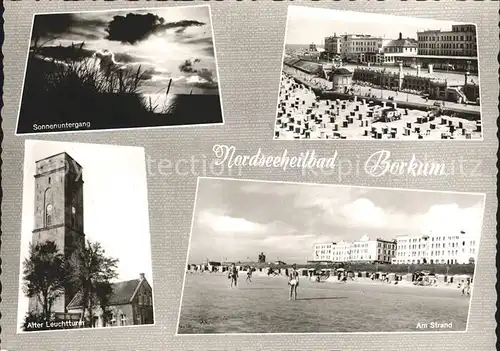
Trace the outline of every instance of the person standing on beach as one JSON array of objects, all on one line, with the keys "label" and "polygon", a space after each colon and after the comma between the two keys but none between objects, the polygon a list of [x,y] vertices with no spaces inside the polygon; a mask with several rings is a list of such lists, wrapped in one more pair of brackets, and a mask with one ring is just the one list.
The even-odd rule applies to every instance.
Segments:
[{"label": "person standing on beach", "polygon": [[229,276],[231,281],[230,286],[232,289],[233,285],[236,287],[237,287],[238,271],[234,263],[233,263],[230,268]]},{"label": "person standing on beach", "polygon": [[252,282],[251,278],[252,276],[253,268],[251,267],[250,266],[247,272],[246,282],[248,283],[249,282],[251,283]]},{"label": "person standing on beach", "polygon": [[468,277],[462,284],[462,296],[464,296],[466,292],[469,297],[470,295],[470,280]]},{"label": "person standing on beach", "polygon": [[297,300],[297,288],[299,284],[299,274],[297,270],[296,269],[296,264],[293,264],[289,275],[289,279],[288,283],[289,287],[289,300]]}]

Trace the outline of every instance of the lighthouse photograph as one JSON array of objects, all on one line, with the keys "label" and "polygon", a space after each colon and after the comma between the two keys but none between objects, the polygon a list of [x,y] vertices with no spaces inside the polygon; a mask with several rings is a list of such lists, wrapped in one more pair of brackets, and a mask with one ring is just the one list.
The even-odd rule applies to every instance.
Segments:
[{"label": "lighthouse photograph", "polygon": [[153,287],[144,148],[103,145],[28,140],[25,144],[25,157],[19,281],[18,332],[32,332],[87,328],[138,326],[154,324]]}]

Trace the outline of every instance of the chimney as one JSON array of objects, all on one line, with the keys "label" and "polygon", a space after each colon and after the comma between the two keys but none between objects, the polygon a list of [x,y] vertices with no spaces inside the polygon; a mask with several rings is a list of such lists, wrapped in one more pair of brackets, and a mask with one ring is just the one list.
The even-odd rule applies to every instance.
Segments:
[{"label": "chimney", "polygon": [[403,39],[402,38],[402,34],[400,31],[399,36],[399,40]]},{"label": "chimney", "polygon": [[140,279],[141,281],[145,279],[145,273],[140,273],[139,276],[140,274]]}]

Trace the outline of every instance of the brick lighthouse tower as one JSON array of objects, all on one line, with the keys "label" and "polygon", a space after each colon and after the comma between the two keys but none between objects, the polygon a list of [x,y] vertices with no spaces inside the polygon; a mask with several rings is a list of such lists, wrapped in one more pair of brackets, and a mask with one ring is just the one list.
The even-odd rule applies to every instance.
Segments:
[{"label": "brick lighthouse tower", "polygon": [[[64,152],[36,161],[35,186],[34,227],[32,234],[32,245],[49,241],[53,241],[64,256],[66,260],[78,264],[78,254],[85,244],[83,204],[83,189],[82,168],[68,153]],[[66,312],[66,307],[77,292],[69,285],[62,295],[54,301],[51,312],[62,313]],[[29,300],[29,312],[41,311],[42,307],[35,297]]]}]

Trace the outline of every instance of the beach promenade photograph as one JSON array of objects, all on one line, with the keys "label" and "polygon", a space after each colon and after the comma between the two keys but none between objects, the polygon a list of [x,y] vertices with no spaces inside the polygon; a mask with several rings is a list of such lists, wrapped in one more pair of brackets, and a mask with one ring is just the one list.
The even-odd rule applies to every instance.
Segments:
[{"label": "beach promenade photograph", "polygon": [[213,178],[199,178],[181,300],[177,334],[315,333],[420,332],[466,331],[470,304],[473,293],[475,267],[478,255],[484,205],[484,194],[421,191]]},{"label": "beach promenade photograph", "polygon": [[471,140],[482,140],[481,98],[480,94],[477,31],[475,24],[326,9],[289,6],[274,136],[275,140],[303,139],[400,140],[441,140],[448,139]]},{"label": "beach promenade photograph", "polygon": [[211,20],[210,7],[199,6],[64,13],[34,14],[17,127],[17,134],[46,133],[69,131],[102,130],[213,124],[223,124],[218,74]]}]

